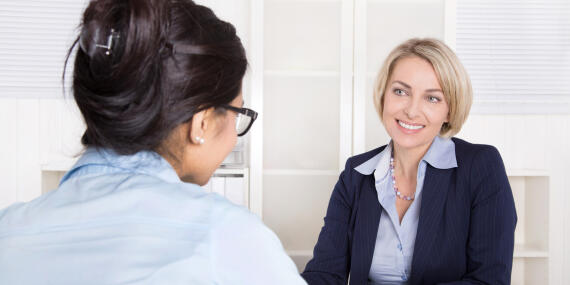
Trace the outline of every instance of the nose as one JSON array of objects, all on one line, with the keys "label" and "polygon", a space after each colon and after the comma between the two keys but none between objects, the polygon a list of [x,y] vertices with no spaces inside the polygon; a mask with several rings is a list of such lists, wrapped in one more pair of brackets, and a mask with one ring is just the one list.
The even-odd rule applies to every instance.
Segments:
[{"label": "nose", "polygon": [[407,104],[404,109],[404,113],[406,114],[409,119],[413,119],[417,117],[419,115],[420,101],[415,98],[414,97],[416,96],[412,96],[412,98],[409,100],[408,100]]}]

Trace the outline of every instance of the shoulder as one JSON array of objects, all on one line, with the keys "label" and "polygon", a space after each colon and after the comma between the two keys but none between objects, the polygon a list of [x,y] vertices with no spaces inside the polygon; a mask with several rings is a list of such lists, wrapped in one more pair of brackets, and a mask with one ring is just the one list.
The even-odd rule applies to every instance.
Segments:
[{"label": "shoulder", "polygon": [[225,198],[215,193],[208,193],[208,202],[211,203],[211,209],[212,221],[216,229],[221,230],[226,230],[234,227],[237,228],[257,228],[264,225],[263,224],[260,218],[252,213],[245,207],[234,204]]},{"label": "shoulder", "polygon": [[331,195],[331,200],[329,204],[329,208],[334,205],[341,207],[350,207],[355,201],[359,201],[356,198],[362,187],[362,183],[373,173],[377,163],[378,155],[385,149],[386,145],[385,145],[369,151],[349,158],[346,162],[345,167],[338,180]]},{"label": "shoulder", "polygon": [[264,224],[259,217],[251,213],[244,207],[226,205],[223,211],[217,211],[214,217],[215,223],[211,235],[212,268],[219,284],[304,284],[293,262],[286,253],[277,235]]},{"label": "shoulder", "polygon": [[[158,211],[150,214],[155,215],[165,215],[165,218],[186,221],[194,220],[202,224],[208,224],[209,227],[214,228],[228,219],[234,219],[234,222],[239,222],[244,223],[249,220],[255,218],[245,207],[236,205],[217,193],[209,192],[200,186],[195,184],[181,182],[179,183],[163,183],[158,182],[154,187],[143,189],[138,189],[132,193],[136,200],[152,201],[151,203],[162,206],[154,208]],[[148,207],[144,211],[152,209]],[[140,194],[135,192],[145,192]]]},{"label": "shoulder", "polygon": [[463,167],[484,164],[495,164],[500,162],[502,165],[502,159],[499,152],[496,147],[491,145],[481,144],[474,144],[458,138],[452,138],[455,146],[456,155],[459,167]]},{"label": "shoulder", "polygon": [[351,169],[358,166],[363,163],[369,160],[384,150],[387,145],[384,145],[369,151],[351,157],[347,160],[346,167],[350,167]]},{"label": "shoulder", "polygon": [[239,239],[252,241],[259,240],[265,243],[268,242],[282,249],[280,241],[277,237],[262,221],[258,216],[252,213],[245,207],[234,204],[225,198],[215,193],[208,193],[207,198],[207,203],[210,204],[209,210],[210,212],[210,219],[212,226],[212,233],[214,242],[219,246],[226,246],[238,242]]},{"label": "shoulder", "polygon": [[22,211],[25,207],[25,203],[18,202],[11,205],[3,209],[0,209],[0,234],[7,232],[10,228],[18,226],[22,224],[18,219],[18,217],[22,217],[23,215]]},{"label": "shoulder", "polygon": [[[241,238],[245,238],[251,240],[260,239],[263,243],[268,242],[282,249],[280,241],[273,231],[268,228],[258,216],[252,213],[245,207],[234,204],[218,194],[212,194],[211,198],[213,205],[211,208],[211,214],[213,233],[222,239],[217,242],[226,243],[230,243]],[[226,238],[230,236],[234,237],[231,240]]]},{"label": "shoulder", "polygon": [[488,197],[503,192],[510,192],[510,188],[504,164],[499,152],[496,147],[490,145],[480,144],[473,144],[457,138],[452,138],[456,146],[456,153],[458,164],[458,175],[463,178],[471,194],[472,199],[477,200],[484,200]]}]

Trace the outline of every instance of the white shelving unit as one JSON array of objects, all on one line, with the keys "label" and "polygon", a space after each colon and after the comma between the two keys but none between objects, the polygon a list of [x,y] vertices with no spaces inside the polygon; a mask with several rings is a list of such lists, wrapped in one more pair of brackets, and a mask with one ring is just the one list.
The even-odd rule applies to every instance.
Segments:
[{"label": "white shelving unit", "polygon": [[551,249],[549,240],[552,230],[550,214],[551,197],[550,190],[550,178],[547,172],[542,170],[514,170],[508,172],[510,185],[512,189],[518,216],[518,221],[515,233],[515,245],[512,278],[511,284],[515,285],[532,284],[549,284],[550,272],[549,273],[550,263]]},{"label": "white shelving unit", "polygon": [[[262,57],[263,83],[263,100],[261,114],[263,136],[257,138],[261,149],[252,148],[262,159],[262,173],[258,181],[262,181],[263,210],[262,215],[264,222],[277,233],[286,249],[301,271],[311,255],[318,236],[331,192],[346,159],[352,153],[350,139],[341,139],[351,137],[352,96],[353,28],[353,1],[309,1],[266,0],[254,2],[258,9],[264,12],[254,21],[262,27],[262,52],[254,55]],[[252,181],[255,176],[252,169]]]}]

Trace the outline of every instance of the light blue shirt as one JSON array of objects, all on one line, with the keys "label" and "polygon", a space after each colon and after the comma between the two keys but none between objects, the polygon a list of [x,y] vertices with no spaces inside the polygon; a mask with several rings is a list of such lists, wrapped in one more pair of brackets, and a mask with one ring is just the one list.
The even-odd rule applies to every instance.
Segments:
[{"label": "light blue shirt", "polygon": [[207,192],[197,185],[182,182],[168,162],[154,152],[142,152],[129,156],[120,156],[111,152],[88,149],[71,171],[66,174],[58,188],[28,203],[18,203],[0,211],[0,284],[58,284],[170,284],[305,284],[292,261],[286,254],[277,236],[262,223],[260,219],[242,207],[236,206],[217,194]]},{"label": "light blue shirt", "polygon": [[411,267],[421,205],[422,191],[427,164],[439,169],[447,169],[457,167],[455,152],[455,146],[452,140],[437,136],[420,162],[418,167],[415,197],[400,223],[395,204],[397,199],[393,189],[392,179],[390,173],[390,161],[392,150],[392,142],[381,152],[354,169],[365,175],[374,174],[377,193],[379,202],[383,209],[381,214],[372,262],[369,275],[370,284],[394,285],[407,284],[412,271]]}]

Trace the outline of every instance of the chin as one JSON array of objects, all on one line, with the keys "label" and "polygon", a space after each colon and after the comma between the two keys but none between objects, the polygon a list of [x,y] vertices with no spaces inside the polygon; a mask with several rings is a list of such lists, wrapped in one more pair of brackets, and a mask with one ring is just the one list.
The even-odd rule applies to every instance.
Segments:
[{"label": "chin", "polygon": [[200,185],[198,186],[202,186],[206,185],[210,178],[210,176],[203,178],[198,178],[194,176],[188,175],[180,177],[180,180],[186,183],[190,183]]},{"label": "chin", "polygon": [[424,144],[420,142],[415,140],[414,141],[406,140],[401,140],[393,139],[393,142],[399,146],[400,147],[407,149],[413,149],[422,145]]},{"label": "chin", "polygon": [[397,134],[399,135],[391,136],[391,137],[394,143],[403,148],[408,149],[412,149],[423,146],[431,144],[431,143],[437,134],[432,136],[428,136],[422,135],[423,136],[411,135],[407,135]]}]

